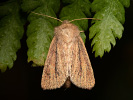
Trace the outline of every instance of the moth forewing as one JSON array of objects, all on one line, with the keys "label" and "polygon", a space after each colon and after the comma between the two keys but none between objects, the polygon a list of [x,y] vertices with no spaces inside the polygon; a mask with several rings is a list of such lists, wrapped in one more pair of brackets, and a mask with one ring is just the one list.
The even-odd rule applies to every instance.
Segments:
[{"label": "moth forewing", "polygon": [[57,38],[55,35],[50,45],[49,49],[45,63],[43,71],[41,83],[41,87],[45,90],[46,89],[53,89],[60,88],[65,82],[67,78],[65,73],[66,73],[62,66],[63,66],[63,61],[62,63],[61,58],[62,60],[60,52],[59,48],[60,49]]},{"label": "moth forewing", "polygon": [[74,54],[73,55],[73,63],[71,69],[71,81],[77,86],[81,88],[90,89],[93,87],[94,87],[95,83],[95,79],[94,76],[93,71],[90,60],[89,61],[89,57],[88,55],[85,47],[83,41],[80,36],[76,38],[78,38],[77,44],[76,42],[73,50]]}]

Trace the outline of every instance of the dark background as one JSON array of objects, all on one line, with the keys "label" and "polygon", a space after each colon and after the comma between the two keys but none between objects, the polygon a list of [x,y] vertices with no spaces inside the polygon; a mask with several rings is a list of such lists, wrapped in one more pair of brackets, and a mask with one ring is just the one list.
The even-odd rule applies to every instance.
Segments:
[{"label": "dark background", "polygon": [[131,4],[129,8],[126,8],[126,21],[124,25],[124,29],[123,36],[120,40],[117,40],[116,46],[111,48],[113,49],[112,50],[104,55],[103,58],[95,58],[94,56],[94,52],[92,55],[91,51],[90,42],[87,37],[86,45],[90,58],[94,72],[96,81],[95,87],[91,90],[87,90],[83,89],[77,87],[72,84],[70,88],[66,89],[62,87],[62,88],[54,90],[47,90],[43,91],[40,85],[41,81],[41,77],[43,68],[41,67],[31,67],[31,63],[27,63],[27,51],[28,49],[26,43],[26,34],[22,37],[21,44],[22,44],[21,48],[17,53],[17,59],[14,63],[14,65],[12,69],[8,70],[4,73],[0,73],[0,100],[35,100],[56,99],[68,99],[99,100],[133,100],[133,1],[131,1]]}]

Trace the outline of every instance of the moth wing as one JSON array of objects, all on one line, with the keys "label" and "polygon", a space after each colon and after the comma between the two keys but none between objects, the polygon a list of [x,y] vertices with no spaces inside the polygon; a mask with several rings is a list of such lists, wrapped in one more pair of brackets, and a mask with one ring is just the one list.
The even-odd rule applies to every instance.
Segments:
[{"label": "moth wing", "polygon": [[87,52],[85,46],[81,37],[78,37],[78,41],[76,42],[74,47],[73,48],[73,63],[71,69],[70,79],[72,82],[74,84],[79,87],[87,89],[92,89],[90,88],[94,87],[95,83],[95,79],[94,76],[93,71],[90,60],[89,59],[88,53]]},{"label": "moth wing", "polygon": [[64,66],[62,61],[61,60],[63,59],[61,55],[63,55],[63,54],[60,49],[60,44],[59,46],[58,41],[56,37],[54,37],[50,45],[50,46],[47,57],[45,63],[43,71],[41,83],[41,87],[45,90],[46,89],[55,89],[61,87],[63,85],[67,78],[66,77],[66,73],[64,68],[62,67]]}]

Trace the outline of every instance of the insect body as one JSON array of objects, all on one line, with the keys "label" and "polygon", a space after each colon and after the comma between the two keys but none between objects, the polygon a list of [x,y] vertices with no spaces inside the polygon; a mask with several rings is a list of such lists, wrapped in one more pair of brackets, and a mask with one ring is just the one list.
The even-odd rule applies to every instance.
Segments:
[{"label": "insect body", "polygon": [[61,24],[61,25],[55,28],[55,34],[51,43],[50,46],[47,57],[47,59],[46,59],[43,71],[41,83],[41,87],[45,90],[46,89],[54,89],[59,88],[64,84],[68,77],[69,77],[71,82],[77,86],[81,88],[90,89],[94,86],[95,82],[95,80],[91,63],[82,39],[80,36],[80,31],[77,26],[73,24],[66,20]]}]

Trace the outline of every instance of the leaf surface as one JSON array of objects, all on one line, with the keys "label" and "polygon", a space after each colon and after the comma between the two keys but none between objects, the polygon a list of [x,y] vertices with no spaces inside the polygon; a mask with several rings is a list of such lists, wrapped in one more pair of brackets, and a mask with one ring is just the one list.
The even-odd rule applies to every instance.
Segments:
[{"label": "leaf surface", "polygon": [[0,12],[1,17],[0,22],[0,66],[1,72],[5,72],[8,66],[9,69],[13,67],[13,63],[16,59],[17,57],[16,53],[21,46],[20,44],[20,40],[22,37],[24,32],[23,25],[23,24],[20,18],[19,11],[20,10],[19,3],[15,1],[13,1],[9,2],[3,3],[1,7],[0,6],[0,11],[4,10],[2,11],[4,12]]},{"label": "leaf surface", "polygon": [[[32,0],[24,0],[22,5],[23,11],[29,12],[33,11],[39,14],[44,14],[42,15],[38,15],[33,13],[30,13],[28,17],[28,21],[31,23],[28,25],[27,34],[28,39],[27,37],[28,53],[27,51],[28,57],[28,62],[32,61],[33,62],[33,66],[43,66],[49,49],[50,44],[54,35],[54,27],[57,26],[57,20],[49,18],[50,17],[44,17],[43,15],[48,15],[49,16],[56,17],[56,13],[58,12],[60,5],[60,0],[40,0],[36,1]],[[29,4],[32,4],[32,6],[29,6]]]},{"label": "leaf surface", "polygon": [[109,52],[111,49],[111,43],[114,47],[116,44],[116,38],[120,39],[122,36],[123,31],[124,29],[122,24],[124,24],[125,20],[125,11],[123,6],[119,0],[94,0],[91,6],[93,12],[95,12],[94,18],[100,19],[100,21],[93,20],[92,23],[93,24],[90,28],[89,31],[90,31],[89,35],[89,39],[93,39],[92,40],[91,46],[93,46],[93,53],[95,50],[95,57],[100,56],[101,58],[104,54],[104,52]]}]

